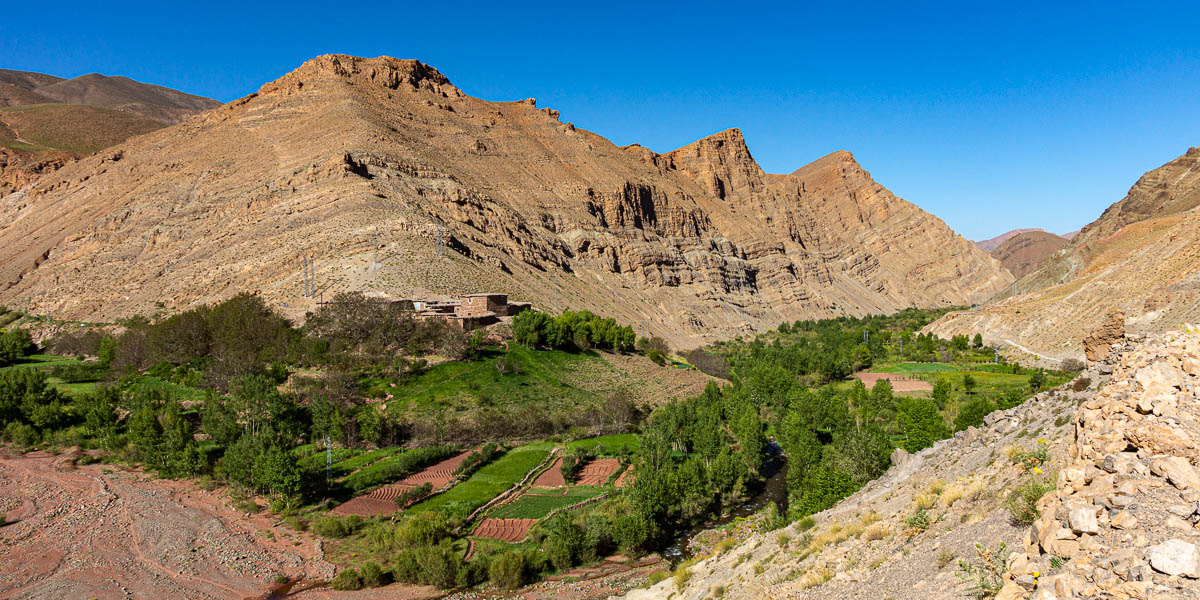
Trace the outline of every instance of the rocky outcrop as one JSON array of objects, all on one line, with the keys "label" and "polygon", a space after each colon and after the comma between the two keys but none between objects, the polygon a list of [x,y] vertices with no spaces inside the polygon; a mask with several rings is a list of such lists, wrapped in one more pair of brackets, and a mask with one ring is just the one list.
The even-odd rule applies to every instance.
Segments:
[{"label": "rocky outcrop", "polygon": [[[692,346],[801,318],[889,312],[904,307],[969,303],[1008,286],[1012,278],[1000,265],[937,219],[879,186],[848,152],[837,152],[785,176],[763,173],[738,130],[727,130],[665,155],[639,147],[621,147],[561,120],[556,111],[538,108],[535,101],[491,102],[467,96],[435,69],[418,61],[333,55],[315,58],[254,94],[169,129],[152,133],[38,179],[22,193],[1,198],[0,300],[12,305],[37,305],[63,317],[99,320],[211,302],[242,290],[255,290],[293,317],[300,317],[320,299],[302,298],[301,256],[314,256],[320,293],[354,290],[399,295],[453,294],[486,289],[535,302],[540,308],[588,309],[632,323],[679,346]],[[382,267],[367,269],[376,254]]]},{"label": "rocky outcrop", "polygon": [[1111,381],[1081,405],[1074,418],[1075,436],[1069,450],[1070,461],[1058,474],[1057,487],[1037,502],[1041,514],[1031,529],[1024,552],[1009,557],[1009,572],[999,598],[1023,598],[1032,593],[1036,600],[1076,598],[1200,599],[1200,445],[1200,334],[1173,334],[1140,343],[1117,357]]},{"label": "rocky outcrop", "polygon": [[1118,311],[1109,314],[1103,323],[1082,340],[1086,359],[1093,362],[1105,362],[1109,357],[1113,345],[1124,338],[1125,332],[1125,314]]}]

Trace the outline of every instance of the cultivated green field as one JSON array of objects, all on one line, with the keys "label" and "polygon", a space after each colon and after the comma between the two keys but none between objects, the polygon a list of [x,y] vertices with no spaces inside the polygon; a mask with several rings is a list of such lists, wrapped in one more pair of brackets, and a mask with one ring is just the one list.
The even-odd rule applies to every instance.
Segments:
[{"label": "cultivated green field", "polygon": [[531,489],[515,501],[503,505],[488,513],[487,517],[500,518],[542,518],[557,509],[566,507],[599,495],[605,492],[604,487],[590,486],[572,486],[565,491],[567,492]]},{"label": "cultivated green field", "polygon": [[631,433],[625,434],[616,434],[599,436],[573,441],[567,444],[568,450],[582,447],[594,450],[597,456],[617,456],[633,454],[640,450],[641,444],[639,436]]},{"label": "cultivated green field", "polygon": [[441,510],[453,514],[466,515],[516,484],[532,469],[546,459],[553,447],[553,443],[538,443],[514,448],[498,459],[483,467],[469,478],[446,492],[414,505],[409,511],[424,511]]}]

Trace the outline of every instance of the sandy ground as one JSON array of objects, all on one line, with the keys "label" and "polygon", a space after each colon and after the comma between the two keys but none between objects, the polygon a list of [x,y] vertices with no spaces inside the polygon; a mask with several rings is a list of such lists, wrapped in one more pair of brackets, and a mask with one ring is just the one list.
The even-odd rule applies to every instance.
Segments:
[{"label": "sandy ground", "polygon": [[255,597],[267,590],[277,574],[323,579],[333,575],[334,566],[324,560],[319,540],[287,528],[268,515],[245,516],[230,508],[219,493],[202,491],[190,483],[154,479],[138,471],[104,465],[74,466],[70,456],[37,452],[19,456],[0,456],[0,503],[12,523],[0,529],[0,598],[165,598],[182,599]]},{"label": "sandy ground", "polygon": [[898,374],[870,372],[860,372],[853,375],[862,381],[868,390],[873,389],[876,382],[882,379],[886,379],[890,381],[894,392],[932,391],[932,385],[927,382],[908,376]]}]

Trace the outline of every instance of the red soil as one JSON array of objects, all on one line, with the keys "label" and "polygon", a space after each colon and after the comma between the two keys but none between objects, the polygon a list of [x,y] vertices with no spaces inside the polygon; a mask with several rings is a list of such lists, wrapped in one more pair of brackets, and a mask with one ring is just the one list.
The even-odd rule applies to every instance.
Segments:
[{"label": "red soil", "polygon": [[615,487],[622,488],[632,484],[633,480],[633,469],[631,465],[622,473],[614,483]]},{"label": "red soil", "polygon": [[560,458],[555,461],[551,467],[536,478],[532,485],[536,487],[549,488],[555,488],[564,487],[566,483],[561,473],[562,459]]},{"label": "red soil", "polygon": [[873,388],[876,383],[882,379],[890,380],[894,392],[931,391],[933,386],[927,382],[911,377],[898,374],[870,372],[855,373],[855,377],[861,380],[868,390]]},{"label": "red soil", "polygon": [[435,491],[453,481],[453,473],[473,450],[467,450],[455,456],[426,468],[419,472],[397,482],[377,489],[365,495],[354,498],[335,508],[330,512],[343,515],[355,514],[363,516],[387,515],[399,510],[394,500],[407,490],[416,488],[426,483],[430,483]]},{"label": "red soil", "polygon": [[474,531],[472,535],[510,542],[519,542],[523,540],[531,527],[537,523],[538,519],[507,519],[487,518],[482,520],[478,527]]},{"label": "red soil", "polygon": [[620,459],[612,458],[600,458],[592,461],[582,468],[577,478],[577,484],[593,486],[602,485],[611,475],[617,471],[620,466]]},{"label": "red soil", "polygon": [[141,472],[104,465],[74,466],[70,452],[57,456],[39,452],[13,457],[0,455],[0,506],[21,519],[2,528],[7,547],[0,555],[0,598],[242,598],[261,594],[277,573],[320,579],[331,577],[335,567],[324,560],[318,545],[311,536],[279,526],[276,518],[263,514],[247,516],[230,508],[221,493],[203,491],[188,482],[151,479]]}]

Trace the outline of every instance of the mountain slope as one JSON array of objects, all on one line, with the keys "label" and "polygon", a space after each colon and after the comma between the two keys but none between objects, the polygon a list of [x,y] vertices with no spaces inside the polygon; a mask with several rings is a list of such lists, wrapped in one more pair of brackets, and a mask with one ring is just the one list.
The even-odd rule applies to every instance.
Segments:
[{"label": "mountain slope", "polygon": [[1016,344],[1053,358],[1082,357],[1081,341],[1112,312],[1120,311],[1129,317],[1125,326],[1132,331],[1161,332],[1200,318],[1200,148],[1192,148],[1183,156],[1142,176],[1123,199],[1115,204],[1036,271],[1019,280],[1012,291],[1017,294],[970,313],[952,313],[926,328],[942,336],[982,332],[987,343]]},{"label": "mountain slope", "polygon": [[500,291],[548,308],[587,308],[643,327],[679,345],[693,345],[807,316],[886,312],[910,305],[964,304],[1006,287],[1012,278],[998,263],[934,218],[879,186],[847,153],[835,153],[788,175],[765,174],[753,160],[739,131],[730,129],[665,155],[637,146],[622,147],[559,120],[557,111],[536,108],[535,101],[491,102],[466,96],[433,68],[415,61],[328,55],[312,60],[254,94],[176,126],[142,136],[37,180],[31,188],[0,200],[0,300],[74,318],[102,319],[216,300],[242,290],[256,290],[295,317],[315,308],[315,300],[302,297],[301,256],[315,257],[318,287],[325,295],[347,289],[400,295]]},{"label": "mountain slope", "polygon": [[118,110],[136,115],[168,125],[179,123],[193,115],[220,105],[217,101],[156,85],[141,83],[125,77],[115,76],[111,77],[94,73],[70,79],[61,78],[44,74],[0,69],[0,106],[57,103],[76,105],[87,105]]},{"label": "mountain slope", "polygon": [[998,236],[985,240],[974,242],[978,247],[986,252],[990,253],[1011,238],[1024,233],[1035,232],[1045,232],[1040,228],[1026,228],[1022,229],[1015,229],[1004,233]]},{"label": "mountain slope", "polygon": [[141,134],[179,122],[195,114],[220,105],[217,101],[176,91],[164,87],[140,83],[124,77],[106,77],[94,73],[69,80],[45,74],[0,69],[0,195],[16,190],[41,174],[52,171],[77,158]]},{"label": "mountain slope", "polygon": [[1001,262],[1015,277],[1020,278],[1038,269],[1049,257],[1069,244],[1068,240],[1059,236],[1042,231],[1030,231],[1018,234],[1006,240],[990,252],[992,256]]}]

